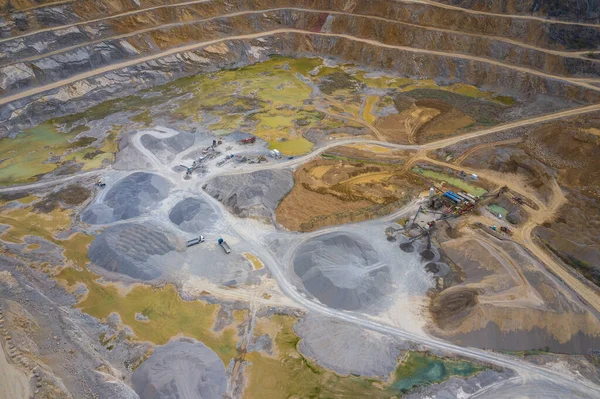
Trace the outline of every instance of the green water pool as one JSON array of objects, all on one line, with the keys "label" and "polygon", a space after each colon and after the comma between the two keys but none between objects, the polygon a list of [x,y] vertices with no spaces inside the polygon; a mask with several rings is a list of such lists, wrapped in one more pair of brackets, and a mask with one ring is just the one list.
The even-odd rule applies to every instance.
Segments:
[{"label": "green water pool", "polygon": [[497,214],[501,214],[504,219],[509,212],[509,211],[504,208],[500,206],[495,204],[492,204],[488,206],[488,209],[493,213],[497,215]]},{"label": "green water pool", "polygon": [[401,392],[405,392],[417,386],[428,385],[442,382],[453,376],[468,377],[484,370],[485,368],[466,361],[448,360],[434,356],[418,352],[411,352],[403,363],[396,369],[395,380],[391,388]]}]

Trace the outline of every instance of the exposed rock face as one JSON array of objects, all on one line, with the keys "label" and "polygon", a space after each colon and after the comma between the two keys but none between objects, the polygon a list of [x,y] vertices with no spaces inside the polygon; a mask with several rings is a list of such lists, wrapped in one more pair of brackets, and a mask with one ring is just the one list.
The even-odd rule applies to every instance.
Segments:
[{"label": "exposed rock face", "polygon": [[513,2],[515,1],[481,0],[437,0],[438,2],[452,5],[468,9],[507,14],[532,15],[536,15],[543,16],[555,19],[575,21],[583,21],[593,23],[598,23],[600,16],[600,1],[594,0],[528,0]]},{"label": "exposed rock face", "polygon": [[219,176],[212,179],[204,186],[205,191],[213,197],[222,202],[235,214],[240,217],[264,217],[271,218],[274,210],[283,197],[292,189],[293,181],[291,172],[287,170],[264,170],[246,174],[226,176]]},{"label": "exposed rock face", "polygon": [[[140,8],[133,0],[122,0],[109,3],[84,1],[81,8],[68,4],[41,7],[11,14],[12,21],[5,21],[0,30],[8,38],[0,43],[0,94],[7,96],[38,86],[47,85],[106,67],[108,73],[85,77],[72,84],[47,90],[42,100],[41,93],[13,100],[0,109],[1,135],[39,122],[39,115],[50,116],[69,113],[108,98],[117,97],[180,77],[225,66],[238,66],[259,60],[270,54],[294,55],[309,54],[332,56],[372,67],[390,69],[415,78],[435,76],[440,82],[451,83],[461,81],[520,97],[538,93],[547,93],[577,102],[597,101],[597,90],[536,74],[540,71],[557,76],[596,77],[600,75],[600,62],[583,54],[549,51],[568,49],[592,49],[600,40],[600,28],[494,14],[474,13],[458,8],[445,8],[436,4],[398,3],[381,0],[348,3],[342,0],[259,0],[251,2],[224,3],[211,1],[180,5],[151,1],[134,14],[118,15]],[[529,1],[496,5],[489,1],[450,0],[453,4],[485,10],[503,10],[509,13],[532,12],[568,18],[598,11],[596,2],[571,1],[566,3]],[[138,64],[139,58],[162,53],[162,57]],[[58,29],[35,30],[42,26],[53,26],[60,23],[66,25]],[[217,45],[210,45],[201,50],[202,42],[224,40]],[[256,39],[257,32],[264,34]]]}]

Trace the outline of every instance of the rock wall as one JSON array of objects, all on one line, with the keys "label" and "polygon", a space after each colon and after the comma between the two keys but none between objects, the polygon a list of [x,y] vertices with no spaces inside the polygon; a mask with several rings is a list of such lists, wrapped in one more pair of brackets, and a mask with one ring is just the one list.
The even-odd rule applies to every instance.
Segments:
[{"label": "rock wall", "polygon": [[[524,99],[531,99],[538,95],[550,95],[573,101],[573,104],[599,101],[600,93],[554,79],[524,73],[520,71],[480,61],[376,46],[370,43],[339,36],[322,36],[318,34],[299,32],[266,33],[262,36],[251,39],[225,41],[196,50],[178,53],[95,76],[58,88],[12,102],[0,108],[1,135],[17,131],[51,117],[75,112],[108,99],[127,95],[157,84],[163,84],[173,79],[198,73],[217,70],[226,67],[237,67],[265,59],[274,54],[297,56],[301,55],[331,57],[375,68],[385,69],[415,78],[435,77],[438,82],[446,84],[463,82]],[[65,73],[57,66],[55,74]],[[61,69],[69,69],[68,64]]]},{"label": "rock wall", "polygon": [[499,0],[436,0],[440,3],[447,4],[464,8],[469,9],[487,12],[520,15],[532,15],[568,21],[577,21],[591,23],[598,23],[600,20],[600,1],[596,0],[523,0],[519,1]]}]

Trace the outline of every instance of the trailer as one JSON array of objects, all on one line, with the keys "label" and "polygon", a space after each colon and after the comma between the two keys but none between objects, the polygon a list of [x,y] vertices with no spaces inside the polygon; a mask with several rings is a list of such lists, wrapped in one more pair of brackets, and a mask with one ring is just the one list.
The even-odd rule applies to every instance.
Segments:
[{"label": "trailer", "polygon": [[231,252],[231,250],[229,246],[223,238],[219,238],[218,241],[219,245],[222,247],[226,254],[230,254]]},{"label": "trailer", "polygon": [[204,237],[201,234],[200,236],[187,241],[187,247],[190,247],[198,244],[205,241]]}]

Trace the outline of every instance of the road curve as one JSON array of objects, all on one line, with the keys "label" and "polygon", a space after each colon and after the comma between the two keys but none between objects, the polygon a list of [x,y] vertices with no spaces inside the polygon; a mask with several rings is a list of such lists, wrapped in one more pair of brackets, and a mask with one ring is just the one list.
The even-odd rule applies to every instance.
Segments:
[{"label": "road curve", "polygon": [[[549,382],[554,382],[566,387],[575,392],[581,391],[590,397],[598,397],[600,393],[600,387],[584,379],[577,379],[567,376],[560,372],[542,367],[497,353],[478,349],[458,346],[439,339],[413,333],[382,323],[371,320],[364,316],[357,313],[332,309],[308,299],[297,290],[286,278],[274,256],[263,244],[257,241],[255,237],[243,235],[247,240],[254,241],[256,248],[263,248],[259,256],[273,274],[284,294],[306,308],[315,312],[332,317],[378,332],[395,336],[402,339],[421,343],[427,346],[447,351],[478,360],[517,371],[521,374],[533,374]],[[286,264],[290,262],[295,247],[290,247],[286,259],[280,263]]]}]

